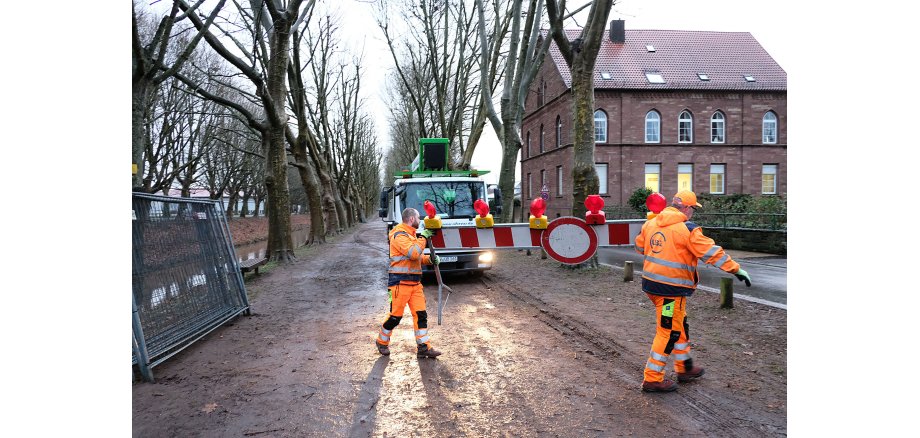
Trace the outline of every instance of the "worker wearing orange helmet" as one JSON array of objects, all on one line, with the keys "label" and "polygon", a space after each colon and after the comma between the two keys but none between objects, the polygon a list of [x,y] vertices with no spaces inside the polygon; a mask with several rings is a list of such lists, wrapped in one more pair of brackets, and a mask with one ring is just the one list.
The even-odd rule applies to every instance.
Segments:
[{"label": "worker wearing orange helmet", "polygon": [[388,291],[390,298],[390,314],[383,324],[375,342],[380,354],[389,355],[389,344],[393,329],[398,325],[408,304],[413,320],[418,357],[435,358],[443,353],[432,348],[429,338],[425,297],[421,282],[422,264],[439,264],[438,256],[431,257],[423,252],[428,240],[434,233],[427,229],[420,233],[422,237],[416,237],[416,230],[420,223],[419,212],[413,208],[406,208],[402,213],[402,222],[394,227],[389,234],[389,246],[390,264],[388,272]]},{"label": "worker wearing orange helmet", "polygon": [[719,246],[710,238],[703,235],[702,229],[690,221],[695,210],[702,207],[693,192],[685,190],[677,193],[673,198],[670,206],[645,223],[635,241],[636,251],[645,256],[642,279],[642,288],[656,308],[657,330],[645,368],[642,390],[648,392],[669,392],[677,389],[677,383],[665,378],[665,368],[670,354],[674,354],[674,367],[679,382],[684,383],[704,375],[704,368],[694,365],[690,356],[689,329],[686,314],[686,302],[695,290],[699,281],[697,266],[698,259],[733,275],[750,287],[750,276]]}]

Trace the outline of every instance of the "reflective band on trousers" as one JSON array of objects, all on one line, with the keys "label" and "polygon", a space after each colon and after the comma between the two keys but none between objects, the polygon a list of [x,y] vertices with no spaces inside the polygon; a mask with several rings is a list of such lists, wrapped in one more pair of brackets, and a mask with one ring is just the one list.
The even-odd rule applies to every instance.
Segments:
[{"label": "reflective band on trousers", "polygon": [[423,272],[419,269],[411,269],[407,267],[394,267],[390,266],[388,273],[403,273],[416,274],[420,274]]},{"label": "reflective band on trousers", "polygon": [[693,272],[694,268],[688,265],[680,263],[665,260],[661,259],[651,256],[647,256],[646,260],[660,265],[672,268],[681,269]]},{"label": "reflective band on trousers", "polygon": [[716,252],[717,252],[723,248],[719,247],[721,246],[715,245],[709,249],[701,258],[700,256],[700,260],[704,260],[709,258],[716,254]]},{"label": "reflective band on trousers", "polygon": [[650,351],[650,354],[653,359],[661,361],[666,363],[668,359],[668,355],[663,355],[659,354],[654,351]]},{"label": "reflective band on trousers", "polygon": [[689,354],[687,353],[678,353],[674,355],[675,359],[676,360],[685,361],[690,359],[691,358]]},{"label": "reflective band on trousers", "polygon": [[649,360],[647,363],[646,368],[656,371],[661,372],[663,372],[665,368],[664,365],[658,365],[654,363]]},{"label": "reflective band on trousers", "polygon": [[427,333],[427,329],[421,329],[423,330],[419,330],[415,331],[415,335],[418,336],[426,335]]},{"label": "reflective band on trousers", "polygon": [[417,339],[417,343],[420,344],[421,344],[425,343],[429,341],[429,336],[427,335],[423,336],[425,337],[419,338]]},{"label": "reflective band on trousers", "polygon": [[678,343],[674,345],[674,348],[678,350],[684,350],[688,348],[689,347],[689,343]]},{"label": "reflective band on trousers", "polygon": [[689,286],[691,287],[694,286],[694,282],[686,279],[669,277],[661,275],[650,273],[648,271],[644,271],[644,275],[643,276],[649,279],[664,282],[676,283],[677,284]]},{"label": "reflective band on trousers", "polygon": [[379,334],[380,339],[384,341],[389,341],[390,339],[390,337],[388,336],[386,336],[381,333],[382,334]]},{"label": "reflective band on trousers", "polygon": [[384,328],[382,328],[381,331],[384,334],[389,335],[392,331],[393,330],[388,330]]}]

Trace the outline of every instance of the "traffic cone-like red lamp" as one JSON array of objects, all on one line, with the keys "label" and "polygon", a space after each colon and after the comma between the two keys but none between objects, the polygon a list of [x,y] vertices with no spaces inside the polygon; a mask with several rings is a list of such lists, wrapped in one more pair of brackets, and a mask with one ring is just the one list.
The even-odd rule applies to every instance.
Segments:
[{"label": "traffic cone-like red lamp", "polygon": [[474,203],[474,208],[478,213],[475,219],[475,223],[477,228],[492,228],[494,225],[494,221],[493,217],[489,212],[489,208],[488,203],[481,199],[477,199]]},{"label": "traffic cone-like red lamp", "polygon": [[606,221],[605,213],[602,209],[604,206],[604,200],[599,195],[595,194],[593,195],[589,195],[585,200],[584,204],[588,210],[586,213],[586,223],[590,225],[595,225],[604,224]]},{"label": "traffic cone-like red lamp", "polygon": [[548,221],[544,213],[546,209],[546,202],[541,198],[535,198],[530,205],[530,216],[529,221],[531,229],[546,229],[548,225]]}]

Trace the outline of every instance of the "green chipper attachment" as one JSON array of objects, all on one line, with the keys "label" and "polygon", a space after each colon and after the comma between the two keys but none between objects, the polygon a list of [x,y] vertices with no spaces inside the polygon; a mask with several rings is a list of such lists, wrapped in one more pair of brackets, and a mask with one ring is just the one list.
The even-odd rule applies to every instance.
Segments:
[{"label": "green chipper attachment", "polygon": [[450,170],[450,164],[449,147],[450,141],[446,138],[419,138],[419,153],[411,164],[409,169],[398,172],[395,176],[399,178],[454,176],[463,177],[461,176],[476,177],[489,173],[489,171],[470,169],[472,170]]}]

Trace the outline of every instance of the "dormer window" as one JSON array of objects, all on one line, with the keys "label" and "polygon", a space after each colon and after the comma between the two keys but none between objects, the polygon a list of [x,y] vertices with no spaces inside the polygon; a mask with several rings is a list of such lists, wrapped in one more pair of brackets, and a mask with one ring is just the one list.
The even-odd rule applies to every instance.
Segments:
[{"label": "dormer window", "polygon": [[701,81],[709,81],[710,79],[708,75],[704,73],[698,73],[698,76]]},{"label": "dormer window", "polygon": [[752,75],[745,75],[744,78],[747,82],[756,82],[756,80],[754,76]]},{"label": "dormer window", "polygon": [[660,73],[660,72],[655,71],[657,72],[646,72],[645,74],[649,83],[663,84],[665,81]]}]

